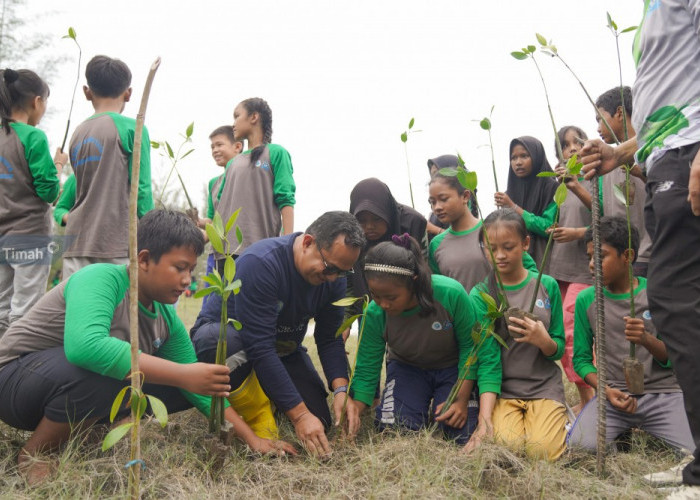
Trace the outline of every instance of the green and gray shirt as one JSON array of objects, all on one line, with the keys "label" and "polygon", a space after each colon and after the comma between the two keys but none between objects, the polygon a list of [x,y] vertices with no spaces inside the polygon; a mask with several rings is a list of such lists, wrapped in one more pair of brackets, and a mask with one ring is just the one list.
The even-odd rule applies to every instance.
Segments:
[{"label": "green and gray shirt", "polygon": [[[607,383],[613,388],[628,391],[623,370],[623,360],[629,356],[629,343],[625,337],[625,316],[629,316],[630,293],[614,294],[604,288],[604,300],[606,343]],[[593,361],[593,344],[595,336],[592,326],[596,324],[595,292],[593,286],[580,292],[576,300],[575,313],[574,344],[573,366],[577,374],[582,378],[591,373],[598,373]],[[644,385],[645,393],[665,393],[681,391],[674,375],[669,361],[663,363],[655,359],[647,349],[637,346],[636,356],[644,366]],[[635,291],[635,308],[636,316],[643,319],[645,329],[653,335],[659,337],[658,333],[652,321],[647,298],[646,278],[638,277],[639,283]]]},{"label": "green and gray shirt", "polygon": [[[240,254],[250,245],[262,239],[279,236],[282,228],[280,210],[286,206],[295,206],[295,187],[291,157],[284,148],[276,144],[267,144],[255,164],[251,162],[250,150],[236,156],[226,169],[217,209],[225,223],[236,210],[241,209],[237,222],[243,236],[243,242],[239,248],[234,234],[229,237],[230,248]],[[215,252],[215,256],[218,260],[224,256]]]},{"label": "green and gray shirt", "polygon": [[[62,346],[68,361],[77,366],[102,375],[121,380],[125,378],[131,369],[129,317],[129,278],[126,266],[107,264],[93,264],[80,270],[51,290],[22,318],[12,324],[0,340],[0,369],[15,359],[29,353]],[[196,363],[197,359],[189,335],[172,306],[154,302],[152,312],[139,304],[139,344],[141,352],[182,364]],[[205,415],[210,412],[210,398],[182,390],[183,395]]]},{"label": "green and gray shirt", "polygon": [[[540,216],[524,210],[522,216],[528,230],[541,238],[530,237],[530,247],[528,252],[535,261],[537,266],[540,266],[545,252],[547,240],[549,236],[547,230],[554,224],[557,211],[557,206],[553,200],[544,210]],[[544,272],[548,274],[551,263],[549,258],[544,267]]]},{"label": "green and gray shirt", "polygon": [[75,175],[71,174],[66,180],[63,185],[61,193],[55,207],[53,217],[58,226],[65,226],[62,220],[63,216],[69,213],[75,202],[75,192],[76,184]]},{"label": "green and gray shirt", "polygon": [[[536,305],[533,312],[543,323],[548,333],[557,346],[557,350],[552,356],[546,357],[540,349],[529,343],[516,343],[510,335],[504,321],[498,321],[497,332],[506,342],[509,349],[501,349],[502,366],[502,378],[501,397],[511,399],[550,399],[565,403],[561,368],[554,362],[560,359],[564,352],[565,338],[561,297],[558,285],[552,277],[543,274],[537,294]],[[528,310],[537,280],[537,274],[528,270],[528,276],[520,284],[504,287],[510,306]],[[472,289],[470,293],[477,312],[477,320],[486,322],[487,305],[479,292],[488,293],[488,282],[483,282]]]},{"label": "green and gray shirt", "polygon": [[[433,275],[432,281],[436,314],[424,317],[419,316],[420,308],[416,307],[397,316],[388,316],[373,300],[367,308],[351,389],[354,398],[368,405],[372,404],[381,371],[383,358],[388,345],[387,359],[396,361],[428,370],[464,365],[474,345],[471,335],[476,318],[471,300],[462,286],[456,281],[445,276]],[[477,354],[478,361],[465,377],[470,380],[477,380],[481,392],[500,392],[501,369],[498,346],[492,338],[487,338]]]},{"label": "green and gray shirt", "polygon": [[649,172],[657,160],[667,151],[700,141],[700,0],[645,0],[643,20],[635,38],[633,51],[638,70],[633,90],[634,104],[632,119],[637,135],[638,150],[636,154],[637,163]]},{"label": "green and gray shirt", "polygon": [[9,135],[4,129],[0,128],[0,236],[12,234],[22,234],[42,236],[50,236],[51,222],[50,205],[58,195],[60,187],[56,168],[49,150],[48,141],[44,132],[32,126],[17,122],[11,122]]},{"label": "green and gray shirt", "polygon": [[[119,258],[128,257],[128,208],[135,130],[135,120],[116,113],[109,112],[94,115],[78,126],[73,134],[70,145],[70,157],[76,180],[75,203],[69,214],[65,235],[76,237],[69,249],[64,253],[64,257],[78,257]],[[147,131],[144,127],[142,137],[137,212],[139,218],[153,208],[150,165],[150,141]]]}]

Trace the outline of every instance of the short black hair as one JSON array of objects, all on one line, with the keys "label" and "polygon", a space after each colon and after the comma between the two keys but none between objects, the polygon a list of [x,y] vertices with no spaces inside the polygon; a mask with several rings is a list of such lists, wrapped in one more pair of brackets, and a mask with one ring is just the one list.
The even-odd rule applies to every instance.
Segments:
[{"label": "short black hair", "polygon": [[345,245],[355,248],[363,248],[366,243],[366,239],[363,230],[355,217],[350,212],[342,211],[331,211],[325,213],[318,218],[307,228],[306,233],[314,236],[320,247],[326,249],[331,246],[337,237],[341,234],[345,236],[344,241]]},{"label": "short black hair", "polygon": [[621,94],[620,87],[618,86],[607,91],[600,95],[596,101],[596,107],[602,108],[611,115],[614,115],[619,107],[623,106],[623,100],[624,102],[624,109],[628,115],[632,116],[633,109],[633,105],[631,88],[628,86],[622,86],[622,92],[623,96],[621,100]]},{"label": "short black hair", "polygon": [[[618,255],[622,255],[628,248],[628,238],[627,219],[620,217],[605,216],[600,219],[600,236],[601,244],[606,244],[616,249]],[[634,252],[634,257],[633,262],[636,261],[640,243],[639,232],[635,226],[631,223],[631,248]],[[593,240],[592,226],[586,230],[584,237],[584,242],[586,245]]]},{"label": "short black hair", "polygon": [[90,60],[86,67],[85,74],[88,86],[97,97],[116,98],[129,88],[131,84],[132,75],[127,65],[121,60],[102,55],[97,55]]},{"label": "short black hair", "polygon": [[201,232],[188,216],[181,212],[171,210],[159,209],[147,212],[138,222],[137,237],[138,251],[148,250],[153,261],[157,263],[161,257],[175,247],[191,247],[198,257],[203,253],[205,241]]},{"label": "short black hair", "polygon": [[236,141],[234,137],[233,126],[231,125],[225,125],[218,127],[209,135],[209,140],[218,135],[222,135],[226,136],[231,144],[238,142],[243,142],[242,140]]}]

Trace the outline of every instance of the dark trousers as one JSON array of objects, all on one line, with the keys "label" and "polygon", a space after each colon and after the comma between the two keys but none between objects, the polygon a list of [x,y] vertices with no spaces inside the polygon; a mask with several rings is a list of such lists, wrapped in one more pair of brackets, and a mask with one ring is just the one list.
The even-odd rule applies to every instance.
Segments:
[{"label": "dark trousers", "polygon": [[661,338],[665,342],[676,376],[684,394],[686,412],[695,444],[695,460],[686,467],[683,473],[683,481],[687,484],[700,485],[700,218],[693,215],[687,200],[690,165],[700,147],[699,143],[666,152],[651,170],[646,185],[645,225],[653,241],[648,273],[648,297],[652,318]]},{"label": "dark trousers", "polygon": [[[333,425],[327,400],[328,394],[324,385],[304,347],[300,346],[296,351],[280,358],[300,396],[311,413],[321,420],[326,429]],[[252,363],[248,360],[238,331],[230,325],[227,325],[227,363],[231,371],[231,387],[235,389],[240,386],[252,370]],[[208,323],[200,327],[193,335],[193,341],[199,361],[213,363],[215,359],[220,323]]]},{"label": "dark trousers", "polygon": [[[77,423],[85,419],[100,419],[107,418],[116,395],[126,385],[130,384],[130,380],[118,380],[89,371],[72,364],[67,360],[62,346],[27,354],[5,365],[0,372],[0,420],[13,427],[25,430],[34,430],[44,416],[52,421],[64,423],[71,422]],[[147,383],[143,385],[143,392],[161,399],[170,413],[184,410],[192,406],[177,388]],[[126,413],[125,405],[129,398],[125,396],[122,409]]]}]

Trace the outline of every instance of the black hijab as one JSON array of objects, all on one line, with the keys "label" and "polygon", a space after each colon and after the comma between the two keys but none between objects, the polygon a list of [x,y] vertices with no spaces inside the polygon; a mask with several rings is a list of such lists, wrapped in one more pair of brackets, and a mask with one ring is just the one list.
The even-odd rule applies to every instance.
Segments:
[{"label": "black hijab", "polygon": [[541,215],[547,206],[551,203],[559,184],[551,177],[537,177],[537,173],[553,171],[546,157],[543,145],[538,139],[528,136],[524,136],[511,140],[509,158],[515,145],[522,145],[530,155],[532,163],[532,170],[530,175],[524,178],[517,177],[513,169],[509,167],[508,183],[506,192],[513,202],[525,210],[535,215]]}]

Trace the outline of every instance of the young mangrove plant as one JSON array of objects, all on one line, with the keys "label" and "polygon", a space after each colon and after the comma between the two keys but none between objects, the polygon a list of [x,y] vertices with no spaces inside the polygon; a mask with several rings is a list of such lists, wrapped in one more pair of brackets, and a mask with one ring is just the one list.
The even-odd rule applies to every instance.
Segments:
[{"label": "young mangrove plant", "polygon": [[171,163],[171,168],[161,190],[159,198],[159,202],[163,207],[163,197],[168,183],[173,172],[176,173],[186,197],[191,213],[196,210],[191,200],[184,182],[177,167],[178,162],[190,155],[195,149],[191,148],[183,154],[182,149],[192,142],[192,137],[194,126],[194,121],[187,126],[184,135],[181,135],[183,141],[179,146],[176,152],[172,148],[168,141],[156,142],[158,141],[151,141],[151,148],[158,149],[162,156],[167,157]]},{"label": "young mangrove plant", "polygon": [[492,127],[492,123],[491,119],[493,111],[495,106],[492,106],[491,110],[488,117],[485,117],[478,122],[482,130],[486,130],[488,133],[492,164],[492,170],[496,192],[500,192],[498,185],[497,173],[496,172],[495,158],[491,131]]},{"label": "young mangrove plant", "polygon": [[74,87],[70,106],[69,111],[64,137],[61,144],[61,151],[64,150],[68,135],[70,126],[72,112],[74,104],[75,96],[77,88],[80,78],[80,74],[82,51],[80,44],[78,43],[76,33],[73,27],[68,27],[68,34],[63,36],[62,38],[65,39],[67,38],[73,40],[76,45],[78,49],[79,53],[77,68],[77,74],[76,81]]},{"label": "young mangrove plant", "polygon": [[411,118],[408,124],[407,130],[402,133],[400,137],[404,145],[404,149],[405,153],[407,169],[407,175],[409,186],[412,208],[415,208],[412,186],[411,177],[410,165],[408,153],[407,144],[408,138],[411,133],[419,132],[418,130],[412,131],[413,127],[415,123],[415,119]]},{"label": "young mangrove plant", "polygon": [[[367,308],[370,302],[370,296],[366,294],[361,297],[346,297],[337,301],[333,302],[333,306],[346,307],[353,305],[355,302],[363,300],[362,313],[351,316],[345,319],[336,332],[336,338],[341,336],[345,330],[351,327],[355,320],[360,319],[360,327],[357,344],[355,358],[349,374],[348,389],[352,386],[354,375],[360,347],[362,341],[364,329],[364,319]],[[342,407],[340,422],[338,424],[343,430],[347,411],[347,396]]]},{"label": "young mangrove plant", "polygon": [[[216,212],[211,222],[206,225],[205,230],[214,250],[225,257],[223,277],[216,268],[202,279],[209,284],[209,287],[200,289],[193,296],[199,298],[213,293],[221,297],[220,327],[216,353],[216,364],[226,365],[227,340],[226,329],[229,323],[239,331],[242,327],[241,323],[232,318],[228,318],[227,302],[231,294],[237,295],[240,291],[241,281],[235,278],[236,266],[233,256],[236,250],[230,247],[228,236],[231,231],[235,232],[236,239],[239,245],[243,242],[242,232],[236,224],[240,209],[233,213],[224,226],[220,213]],[[224,442],[228,441],[227,436],[231,425],[224,417],[224,397],[220,396],[212,397],[209,421],[209,432],[219,436]]]}]

